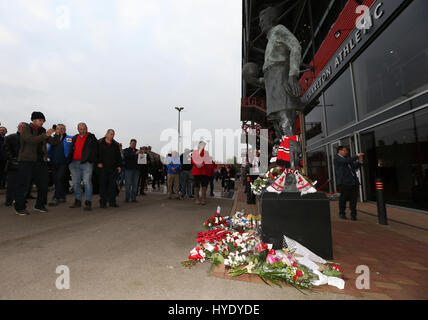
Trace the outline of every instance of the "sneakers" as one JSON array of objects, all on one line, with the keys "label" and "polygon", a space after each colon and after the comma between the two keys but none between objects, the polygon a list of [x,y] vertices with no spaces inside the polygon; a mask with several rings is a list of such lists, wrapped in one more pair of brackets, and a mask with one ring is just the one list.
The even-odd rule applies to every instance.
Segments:
[{"label": "sneakers", "polygon": [[48,211],[48,209],[43,206],[36,206],[35,205],[34,210],[39,212],[42,213],[47,213]]},{"label": "sneakers", "polygon": [[68,208],[80,208],[82,204],[81,201],[82,200],[78,200],[76,199],[73,205],[72,205]]},{"label": "sneakers", "polygon": [[4,205],[7,207],[9,207],[13,205],[13,201],[9,202],[5,202]]},{"label": "sneakers", "polygon": [[23,216],[27,216],[31,214],[25,209],[21,210],[15,210],[16,215]]},{"label": "sneakers", "polygon": [[347,218],[345,214],[340,214],[339,217],[344,220],[347,220]]}]

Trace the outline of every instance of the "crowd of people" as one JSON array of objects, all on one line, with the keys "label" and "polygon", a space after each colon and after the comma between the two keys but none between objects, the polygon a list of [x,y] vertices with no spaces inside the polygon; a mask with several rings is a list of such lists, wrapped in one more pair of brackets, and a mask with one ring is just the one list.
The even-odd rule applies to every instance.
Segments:
[{"label": "crowd of people", "polygon": [[[114,138],[116,132],[112,129],[108,129],[104,137],[99,139],[88,130],[88,126],[82,122],[77,125],[78,134],[73,136],[67,135],[65,124],[58,124],[47,130],[43,127],[46,119],[43,113],[35,111],[31,115],[31,123],[22,122],[18,124],[17,132],[7,135],[6,127],[0,127],[0,188],[6,189],[5,206],[14,206],[16,214],[23,216],[29,215],[27,208],[28,199],[31,199],[33,186],[37,186],[37,195],[34,210],[38,212],[48,212],[47,205],[53,207],[66,203],[66,195],[74,192],[74,201],[69,207],[74,209],[83,207],[87,211],[92,210],[92,195],[99,193],[99,208],[118,207],[117,198],[121,187],[125,185],[125,202],[137,202],[137,195],[145,195],[151,179],[151,189],[161,191],[161,185],[166,182],[168,199],[193,199],[196,204],[206,205],[207,201],[207,190],[210,185],[210,196],[214,196],[214,180],[222,179],[222,188],[230,189],[229,182],[233,180],[235,173],[234,167],[229,165],[218,167],[206,149],[207,141],[202,138],[196,150],[187,149],[180,155],[175,151],[168,154],[164,164],[159,155],[152,151],[150,146],[137,148],[137,140],[132,138],[128,148],[124,149]],[[48,203],[48,191],[50,183],[54,188],[52,200]],[[72,187],[70,191],[70,178]]]}]

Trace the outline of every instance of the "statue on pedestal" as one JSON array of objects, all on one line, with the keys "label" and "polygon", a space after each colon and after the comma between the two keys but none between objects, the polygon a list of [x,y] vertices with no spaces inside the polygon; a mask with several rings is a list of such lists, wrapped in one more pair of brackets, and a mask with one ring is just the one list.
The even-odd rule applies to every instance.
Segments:
[{"label": "statue on pedestal", "polygon": [[296,37],[283,25],[277,23],[280,13],[277,7],[269,7],[259,12],[259,24],[263,33],[267,35],[268,42],[266,47],[264,63],[262,69],[264,77],[259,79],[260,67],[254,63],[247,63],[243,68],[243,77],[245,81],[256,86],[264,87],[266,92],[267,120],[271,122],[275,130],[277,149],[277,164],[285,168],[285,175],[281,181],[283,185],[282,192],[298,192],[296,185],[296,176],[292,172],[299,167],[301,152],[301,145],[295,130],[295,125],[298,111],[302,109],[300,95],[302,90],[299,81],[301,58],[301,46]]}]

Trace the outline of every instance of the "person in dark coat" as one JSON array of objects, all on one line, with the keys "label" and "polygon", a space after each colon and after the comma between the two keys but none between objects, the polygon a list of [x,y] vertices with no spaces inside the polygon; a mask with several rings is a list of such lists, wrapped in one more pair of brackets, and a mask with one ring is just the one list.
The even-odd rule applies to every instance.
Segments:
[{"label": "person in dark coat", "polygon": [[15,201],[16,195],[15,195],[18,182],[18,170],[19,168],[18,157],[20,146],[20,136],[25,123],[21,122],[18,126],[16,133],[6,136],[5,141],[3,147],[3,155],[6,160],[7,184],[5,206],[12,206],[14,199]]},{"label": "person in dark coat", "polygon": [[137,150],[136,148],[137,142],[135,138],[130,141],[130,147],[123,150],[125,165],[125,202],[137,202],[136,198],[137,194],[138,184],[140,176],[140,169],[138,163],[139,154],[143,154],[142,150]]},{"label": "person in dark coat", "polygon": [[138,165],[140,172],[139,180],[138,184],[139,188],[139,191],[137,191],[137,195],[138,193],[142,196],[146,196],[145,189],[147,182],[149,171],[149,169],[151,165],[150,157],[148,153],[147,152],[147,147],[142,147],[141,149],[140,147],[141,154],[145,155],[142,160]]},{"label": "person in dark coat", "polygon": [[66,134],[66,126],[63,124],[58,124],[56,127],[56,134],[60,136],[60,143],[56,145],[49,147],[48,152],[49,157],[52,168],[52,179],[55,186],[55,190],[54,195],[52,200],[49,204],[49,206],[55,206],[61,203],[66,203],[66,192],[68,187],[67,166],[67,159],[68,155],[72,142],[72,137]]},{"label": "person in dark coat", "polygon": [[6,159],[2,151],[5,142],[5,138],[7,133],[7,128],[2,126],[0,126],[0,189],[4,189],[5,187],[5,169],[7,160]]},{"label": "person in dark coat", "polygon": [[116,185],[117,175],[121,173],[121,169],[122,159],[119,144],[114,140],[115,132],[113,129],[109,129],[104,138],[100,139],[98,143],[98,159],[97,164],[99,175],[100,206],[102,208],[107,208],[107,201],[111,207],[119,207],[116,202]]},{"label": "person in dark coat", "polygon": [[18,180],[18,185],[16,190],[15,205],[15,211],[17,215],[25,216],[30,214],[26,209],[26,197],[33,178],[37,187],[37,199],[33,210],[44,213],[48,211],[45,206],[47,204],[48,182],[48,169],[47,162],[48,158],[47,147],[47,143],[54,145],[58,144],[60,140],[58,135],[51,137],[56,130],[50,129],[46,130],[43,126],[46,117],[40,112],[33,112],[31,116],[32,122],[24,125],[20,136],[20,148],[18,156],[19,167]]},{"label": "person in dark coat", "polygon": [[350,201],[351,219],[356,222],[357,210],[356,206],[358,197],[359,181],[357,174],[357,170],[362,166],[364,154],[361,153],[353,157],[348,157],[349,151],[347,147],[340,146],[337,153],[334,158],[334,165],[336,177],[336,183],[340,192],[339,207],[339,214],[342,219],[346,219],[346,202]]},{"label": "person in dark coat", "polygon": [[88,132],[87,124],[83,123],[79,123],[77,128],[79,133],[72,138],[72,143],[69,152],[67,162],[69,165],[75,197],[75,203],[69,207],[72,208],[80,208],[82,204],[82,194],[81,181],[83,180],[85,191],[85,210],[90,211],[92,208],[92,199],[93,189],[92,178],[94,165],[97,161],[98,157],[98,142],[94,134]]}]

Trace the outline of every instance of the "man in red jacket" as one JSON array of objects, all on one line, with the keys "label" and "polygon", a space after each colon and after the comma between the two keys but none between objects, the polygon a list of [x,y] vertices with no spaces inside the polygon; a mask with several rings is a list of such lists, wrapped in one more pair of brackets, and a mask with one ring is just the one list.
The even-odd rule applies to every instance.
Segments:
[{"label": "man in red jacket", "polygon": [[[194,178],[194,190],[195,204],[199,204],[206,205],[206,193],[209,180],[207,174],[207,165],[211,163],[209,153],[205,150],[206,142],[203,140],[201,140],[198,145],[198,150],[194,150],[192,153],[192,162],[193,166],[192,170],[192,174]],[[199,198],[199,189],[202,188],[202,198],[200,202]]]}]

